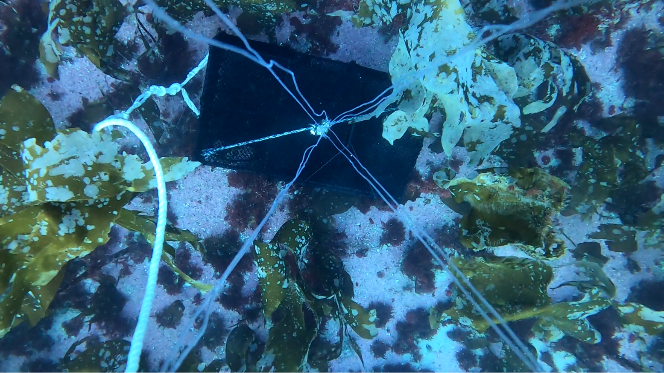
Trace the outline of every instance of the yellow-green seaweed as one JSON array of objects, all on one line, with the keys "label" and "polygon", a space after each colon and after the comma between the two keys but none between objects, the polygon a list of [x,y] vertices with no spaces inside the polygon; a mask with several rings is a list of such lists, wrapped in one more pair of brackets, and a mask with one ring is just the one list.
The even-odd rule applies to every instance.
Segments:
[{"label": "yellow-green seaweed", "polygon": [[[353,284],[341,261],[320,244],[311,246],[313,232],[306,221],[293,219],[283,224],[270,243],[254,242],[258,275],[263,299],[263,312],[268,321],[268,338],[263,355],[258,363],[258,369],[282,371],[294,371],[303,369],[305,363],[323,367],[330,360],[339,356],[344,339],[353,345],[353,337],[346,331],[346,326],[352,328],[360,337],[370,339],[377,334],[375,310],[368,310],[352,300]],[[339,328],[337,334],[340,339],[335,344],[325,340],[318,334],[324,317],[331,317],[337,321]],[[245,356],[240,345],[233,348],[234,356]],[[241,338],[233,342],[245,345]],[[233,358],[237,362],[243,359]]]},{"label": "yellow-green seaweed", "polygon": [[[455,263],[468,279],[507,322],[537,317],[538,321],[534,327],[534,332],[543,334],[550,342],[554,342],[567,335],[588,343],[598,343],[602,336],[587,322],[587,317],[603,310],[611,305],[610,299],[603,296],[603,292],[594,287],[578,301],[553,304],[547,292],[552,276],[552,268],[541,261],[524,258],[477,258],[473,259],[454,259]],[[480,333],[484,333],[491,325],[480,316],[470,303],[463,297],[457,297],[454,306],[447,310],[433,310],[430,322],[436,328],[439,321],[451,318],[464,325],[469,326]]]},{"label": "yellow-green seaweed", "polygon": [[[536,169],[524,169],[510,171],[514,178],[487,173],[479,174],[475,179],[457,178],[440,186],[449,189],[453,200],[443,200],[450,207],[464,215],[461,221],[461,244],[478,251],[490,246],[500,246],[508,244],[515,244],[533,257],[547,259],[559,257],[564,253],[564,245],[554,234],[551,228],[551,217],[562,207],[568,185],[561,180]],[[466,205],[465,209],[460,208],[459,204]]]},{"label": "yellow-green seaweed", "polygon": [[[20,87],[14,86],[0,102],[0,146],[3,150],[0,160],[2,175],[0,182],[0,233],[4,266],[0,270],[0,337],[27,318],[32,326],[43,318],[61,282],[61,269],[70,261],[88,254],[108,241],[111,227],[119,221],[149,229],[154,233],[154,225],[136,224],[141,218],[123,208],[134,196],[136,192],[145,191],[155,187],[152,165],[141,163],[136,155],[118,154],[118,146],[113,142],[114,135],[104,132],[87,133],[77,129],[56,131],[48,111],[36,100]],[[182,177],[199,165],[184,158],[162,158],[161,162],[166,168],[166,180],[175,180]],[[195,237],[187,232],[171,233],[167,238],[194,241]],[[165,249],[165,258],[170,251]],[[173,267],[172,261],[166,260]]]}]

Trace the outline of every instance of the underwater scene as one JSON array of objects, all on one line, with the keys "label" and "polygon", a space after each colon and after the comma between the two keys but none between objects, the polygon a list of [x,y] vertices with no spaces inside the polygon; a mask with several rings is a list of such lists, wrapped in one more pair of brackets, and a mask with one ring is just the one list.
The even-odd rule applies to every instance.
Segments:
[{"label": "underwater scene", "polygon": [[322,371],[583,371],[664,372],[664,1],[653,0],[0,0],[0,371],[179,371],[183,372]]}]

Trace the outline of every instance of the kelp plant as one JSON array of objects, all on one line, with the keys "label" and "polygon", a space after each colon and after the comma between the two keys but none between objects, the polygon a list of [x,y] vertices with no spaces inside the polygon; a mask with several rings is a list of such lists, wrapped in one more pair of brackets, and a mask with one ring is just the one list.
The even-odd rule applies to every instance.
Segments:
[{"label": "kelp plant", "polygon": [[[13,86],[0,101],[0,235],[2,241],[0,279],[0,338],[26,319],[33,325],[43,318],[62,281],[62,268],[71,260],[85,256],[108,241],[111,227],[117,224],[144,234],[149,241],[154,239],[154,222],[148,217],[123,207],[137,194],[156,187],[151,164],[141,162],[136,155],[119,154],[118,145],[113,141],[117,134],[95,132],[90,134],[78,129],[56,130],[48,110],[29,93],[17,86]],[[160,158],[167,182],[180,179],[200,164],[176,157]],[[197,289],[206,290],[210,287],[194,281],[176,268],[173,263],[174,249],[167,245],[162,259]],[[196,242],[197,238],[190,233],[170,227],[166,240]]]},{"label": "kelp plant", "polygon": [[440,186],[449,190],[453,198],[442,199],[450,208],[463,215],[460,225],[461,229],[461,244],[478,251],[491,247],[513,244],[533,257],[547,259],[560,257],[564,252],[564,245],[555,235],[551,228],[553,215],[562,208],[568,186],[565,182],[536,168],[526,169],[511,170],[509,175],[498,175],[491,173],[482,173],[473,179],[457,178],[449,181],[444,171],[434,174],[434,180]]},{"label": "kelp plant", "polygon": [[[581,292],[581,299],[574,301],[554,303],[547,292],[553,277],[553,269],[541,260],[509,257],[504,258],[492,257],[491,258],[455,259],[455,263],[477,289],[500,314],[506,322],[534,318],[539,321],[532,326],[534,334],[542,338],[548,343],[556,342],[566,335],[587,343],[595,344],[601,342],[601,334],[588,322],[587,318],[609,307],[614,307],[621,316],[625,326],[653,335],[660,334],[664,329],[664,313],[633,302],[619,303],[612,299],[615,294],[615,286],[597,263],[589,261],[580,261],[573,264],[582,269],[580,279],[568,281],[557,286],[573,286]],[[437,328],[440,322],[451,318],[463,325],[469,326],[479,333],[484,333],[489,327],[487,321],[481,317],[463,297],[457,297],[453,306],[448,309],[433,308],[431,312],[430,321],[433,328]]]},{"label": "kelp plant", "polygon": [[[377,335],[375,310],[368,310],[352,300],[354,293],[352,280],[344,268],[341,260],[322,245],[309,245],[314,232],[305,221],[292,219],[283,224],[270,243],[254,242],[264,314],[268,327],[268,335],[263,354],[257,354],[255,348],[257,337],[245,324],[241,324],[230,333],[226,347],[226,359],[232,371],[270,371],[301,371],[305,364],[319,368],[340,356],[344,340],[348,342],[362,360],[362,355],[348,329],[352,328],[359,337],[370,339]],[[337,341],[324,340],[322,331],[331,322],[337,326]]]},{"label": "kelp plant", "polygon": [[[624,326],[653,335],[661,333],[663,329],[664,312],[655,311],[635,302],[619,303],[614,300],[616,287],[601,267],[607,262],[598,244],[584,243],[576,246],[573,257],[578,260],[570,265],[576,275],[567,277],[565,282],[555,287],[573,287],[577,289],[578,300],[554,303],[548,293],[553,279],[553,269],[546,261],[558,258],[564,253],[564,245],[553,236],[552,217],[563,209],[569,185],[537,168],[509,170],[509,175],[479,174],[475,179],[457,178],[449,182],[449,172],[439,171],[433,178],[442,187],[448,189],[453,197],[444,199],[445,204],[463,215],[461,222],[461,243],[477,252],[499,246],[512,245],[524,251],[530,258],[488,256],[469,258],[458,257],[451,260],[506,322],[534,318],[538,319],[531,329],[535,336],[549,343],[557,342],[566,335],[587,343],[595,344],[601,342],[601,335],[586,318],[612,306],[621,315]],[[444,309],[439,306],[432,309],[430,315],[430,326],[436,330],[441,322],[452,319],[482,335],[490,326],[463,296],[457,296],[452,307]],[[625,232],[612,232],[616,239]]]}]

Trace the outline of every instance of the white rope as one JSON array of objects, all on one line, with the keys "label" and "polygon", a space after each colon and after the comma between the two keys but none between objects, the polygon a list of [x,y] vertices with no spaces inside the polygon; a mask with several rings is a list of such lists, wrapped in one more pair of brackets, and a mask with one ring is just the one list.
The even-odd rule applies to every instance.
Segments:
[{"label": "white rope", "polygon": [[167,87],[152,85],[140,95],[136,99],[130,108],[125,111],[122,115],[124,118],[128,119],[129,114],[141,106],[149,98],[154,95],[155,96],[162,97],[168,95],[174,96],[178,93],[181,93],[186,104],[195,114],[197,117],[201,114],[198,109],[191,100],[187,92],[184,87],[189,81],[205,67],[207,66],[209,56],[209,52],[199,63],[196,67],[189,72],[185,80],[181,83],[174,83]]},{"label": "white rope", "polygon": [[106,127],[115,126],[119,126],[127,128],[137,136],[145,148],[154,169],[158,193],[158,214],[155,237],[152,255],[150,263],[147,282],[144,296],[142,302],[138,320],[132,339],[125,372],[136,372],[138,369],[143,342],[149,319],[155,291],[160,261],[162,255],[165,232],[165,228],[167,220],[167,198],[164,177],[162,168],[155,150],[148,138],[141,130],[132,123],[125,119],[114,117],[110,117],[94,126],[94,131],[100,131]]},{"label": "white rope", "polygon": [[[543,370],[537,359],[528,349],[495,309],[472,284],[468,278],[453,262],[448,254],[424,231],[420,231],[411,219],[407,212],[400,208],[398,202],[389,193],[340,140],[334,132],[330,131],[340,146],[335,143],[329,136],[327,137],[335,148],[347,159],[358,174],[369,183],[374,190],[406,227],[424,246],[439,264],[451,274],[452,280],[490,326],[527,366],[532,372],[539,372]],[[489,314],[496,318],[498,324],[492,320]],[[357,166],[361,168],[366,174],[362,173]],[[483,309],[481,305],[485,306],[488,312]],[[474,299],[473,294],[479,299]],[[506,331],[502,331],[499,325]],[[441,255],[445,260],[441,260]]]}]

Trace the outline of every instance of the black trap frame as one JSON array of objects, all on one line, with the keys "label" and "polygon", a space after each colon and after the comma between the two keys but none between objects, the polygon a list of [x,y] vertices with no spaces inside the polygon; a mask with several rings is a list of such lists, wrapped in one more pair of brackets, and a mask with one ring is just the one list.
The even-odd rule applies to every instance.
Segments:
[{"label": "black trap frame", "polygon": [[[198,138],[194,158],[203,164],[257,173],[272,179],[290,181],[295,176],[306,149],[317,142],[317,136],[307,131],[219,151],[206,158],[202,153],[208,149],[228,146],[303,128],[314,124],[298,103],[288,94],[267,69],[233,52],[211,46],[201,101]],[[266,61],[273,60],[292,71],[296,76],[299,89],[315,110],[325,110],[331,119],[338,115],[373,99],[391,85],[389,74],[360,66],[355,63],[345,63],[298,53],[288,48],[250,40],[250,44]],[[397,199],[402,198],[423,143],[421,137],[405,136],[391,145],[382,136],[382,118],[373,119],[353,124],[344,122],[333,125],[331,129],[344,144],[388,192]],[[370,185],[355,170],[344,156],[326,139],[322,139],[314,150],[298,180],[329,189],[378,197]],[[216,40],[243,48],[240,38],[220,33]],[[297,93],[290,75],[274,67],[276,73],[292,92]]]}]

